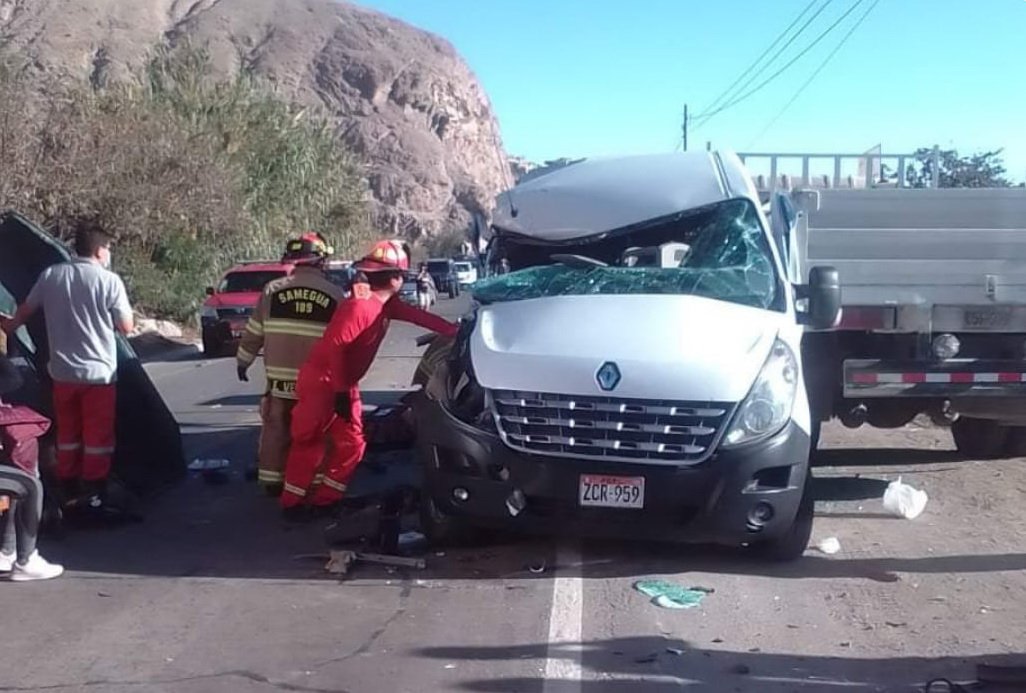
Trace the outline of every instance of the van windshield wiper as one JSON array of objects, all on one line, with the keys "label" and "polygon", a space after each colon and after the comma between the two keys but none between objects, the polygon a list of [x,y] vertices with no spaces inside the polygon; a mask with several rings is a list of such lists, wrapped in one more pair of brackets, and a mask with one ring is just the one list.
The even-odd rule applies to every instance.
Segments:
[{"label": "van windshield wiper", "polygon": [[549,257],[555,262],[576,269],[583,269],[604,268],[609,266],[608,263],[589,257],[581,255],[569,254],[554,254]]}]

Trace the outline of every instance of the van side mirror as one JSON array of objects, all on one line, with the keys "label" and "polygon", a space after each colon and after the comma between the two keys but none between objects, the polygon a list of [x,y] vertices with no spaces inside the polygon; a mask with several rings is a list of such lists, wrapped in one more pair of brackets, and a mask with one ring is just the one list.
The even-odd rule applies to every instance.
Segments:
[{"label": "van side mirror", "polygon": [[834,267],[813,267],[810,271],[809,281],[807,285],[798,287],[799,298],[805,298],[808,302],[807,310],[802,316],[802,323],[815,329],[827,329],[836,325],[841,309],[841,290],[839,273]]},{"label": "van side mirror", "polygon": [[208,296],[212,296],[216,293],[213,287],[207,287],[205,291],[206,295]]}]

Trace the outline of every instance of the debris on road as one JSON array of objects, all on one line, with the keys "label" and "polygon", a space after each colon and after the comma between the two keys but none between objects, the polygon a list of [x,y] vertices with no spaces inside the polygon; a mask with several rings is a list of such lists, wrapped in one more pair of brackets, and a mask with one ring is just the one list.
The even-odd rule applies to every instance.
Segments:
[{"label": "debris on road", "polygon": [[424,548],[427,544],[427,539],[425,535],[420,532],[410,530],[399,534],[398,539],[398,547],[401,552],[407,553]]},{"label": "debris on road", "polygon": [[547,566],[545,560],[541,560],[536,563],[530,564],[527,569],[533,574],[541,574],[545,572]]},{"label": "debris on road", "polygon": [[188,466],[188,471],[212,471],[225,469],[230,467],[230,460],[217,458],[213,459],[195,458]]},{"label": "debris on road", "polygon": [[651,598],[652,603],[662,608],[679,609],[687,609],[694,608],[700,605],[705,596],[712,591],[708,588],[687,588],[662,580],[640,580],[634,583],[634,589]]},{"label": "debris on road", "polygon": [[685,650],[678,648],[667,647],[666,650],[667,653],[677,656],[683,656]]},{"label": "debris on road", "polygon": [[902,482],[900,476],[896,481],[889,483],[883,497],[883,503],[884,509],[895,516],[907,519],[913,519],[919,516],[924,510],[928,500],[927,493]]},{"label": "debris on road", "polygon": [[832,555],[836,554],[840,551],[841,547],[839,540],[835,537],[829,537],[822,540],[816,545],[816,549],[822,553],[828,555]]},{"label": "debris on road", "polygon": [[359,561],[389,566],[422,569],[426,568],[426,561],[421,558],[410,558],[398,556],[375,554],[344,550],[332,550],[329,554],[329,559],[324,569],[330,573],[343,576],[348,574],[352,565]]},{"label": "debris on road", "polygon": [[633,661],[638,664],[647,664],[654,663],[658,661],[658,653],[654,653],[637,658]]}]

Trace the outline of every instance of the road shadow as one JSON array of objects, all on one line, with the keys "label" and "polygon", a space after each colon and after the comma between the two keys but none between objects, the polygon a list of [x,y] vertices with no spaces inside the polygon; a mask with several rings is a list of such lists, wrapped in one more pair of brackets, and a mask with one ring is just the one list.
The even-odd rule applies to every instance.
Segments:
[{"label": "road shadow", "polygon": [[[256,484],[246,480],[246,469],[255,462],[257,426],[227,430],[198,427],[183,435],[188,457],[228,458],[230,465],[215,484],[196,473],[170,491],[147,501],[145,522],[105,530],[72,531],[60,542],[46,536],[43,549],[73,571],[118,576],[210,577],[295,580],[330,579],[323,569],[325,560],[297,557],[326,554],[329,547],[323,532],[330,520],[295,526],[283,522],[277,501],[264,495]],[[686,577],[690,573],[752,575],[788,579],[816,579],[835,578],[895,582],[905,573],[974,573],[1026,570],[1026,553],[1016,553],[869,559],[819,556],[811,552],[796,562],[785,564],[768,563],[736,549],[639,541],[582,540],[573,536],[530,536],[486,532],[465,546],[421,549],[418,554],[427,558],[427,568],[422,571],[401,570],[397,575],[379,566],[358,566],[355,576],[362,579],[528,580],[549,579],[555,574],[580,574],[586,579],[622,578],[648,574]],[[419,485],[419,470],[408,452],[370,453],[353,480],[352,494],[374,493],[402,485]],[[881,480],[843,478],[817,480],[817,496],[850,498],[882,494]],[[582,543],[584,559],[574,566],[557,563],[555,547],[561,540]]]},{"label": "road shadow", "polygon": [[197,403],[197,406],[234,406],[255,407],[259,406],[263,394],[240,394],[226,396]]},{"label": "road shadow", "polygon": [[811,482],[811,492],[816,501],[853,501],[883,498],[882,497],[890,481],[875,478],[847,476],[839,477],[818,477],[814,476]]},{"label": "road shadow", "polygon": [[[826,690],[923,691],[927,682],[940,678],[965,683],[975,681],[978,665],[1013,666],[1026,664],[1026,654],[998,654],[977,656],[860,658],[853,656],[813,656],[733,651],[726,645],[708,647],[687,641],[655,636],[641,636],[559,644],[544,643],[490,647],[473,645],[429,647],[412,650],[410,655],[433,660],[491,662],[519,662],[524,660],[581,662],[582,681],[545,679],[542,675],[516,678],[484,678],[456,683],[460,690],[482,693],[517,693],[528,691],[603,693],[659,693],[681,691],[719,693],[723,691],[822,691]],[[984,690],[998,692],[1020,689],[987,686]]]},{"label": "road shadow", "polygon": [[[321,560],[296,558],[328,552],[324,530],[330,519],[298,526],[283,522],[277,500],[266,496],[255,483],[246,480],[246,473],[255,463],[259,427],[253,426],[230,428],[199,425],[186,427],[183,436],[187,458],[227,458],[231,466],[212,483],[201,474],[192,474],[182,483],[159,496],[146,500],[145,521],[104,531],[72,531],[62,540],[44,537],[44,549],[75,572],[114,575],[183,576],[270,579],[327,579]],[[555,572],[581,573],[586,580],[651,574],[682,575],[693,573],[755,575],[789,579],[845,578],[889,582],[901,579],[901,573],[963,573],[1026,570],[1026,554],[1016,553],[872,559],[818,556],[811,552],[805,558],[790,564],[772,564],[749,556],[744,550],[639,541],[626,542],[582,540],[574,536],[532,536],[486,533],[464,547],[426,548],[427,570],[391,573],[377,566],[359,566],[356,576],[373,580],[403,578],[489,580],[523,580],[550,579]],[[419,486],[419,469],[408,451],[370,453],[353,480],[351,494],[375,493],[401,485]],[[881,497],[886,481],[856,477],[816,478],[813,492],[822,500],[844,500]],[[578,565],[558,565],[555,547],[560,540],[584,544],[586,558]],[[400,393],[387,392],[378,401],[393,402]],[[416,515],[408,519],[409,529],[416,529]]]},{"label": "road shadow", "polygon": [[813,467],[886,466],[946,463],[967,461],[956,451],[913,448],[827,448],[817,450],[813,458]]}]

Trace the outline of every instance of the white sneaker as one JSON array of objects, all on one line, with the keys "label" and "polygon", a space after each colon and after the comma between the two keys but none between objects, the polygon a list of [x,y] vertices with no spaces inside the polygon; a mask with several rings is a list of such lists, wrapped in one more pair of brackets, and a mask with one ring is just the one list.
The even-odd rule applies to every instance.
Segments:
[{"label": "white sneaker", "polygon": [[12,569],[17,555],[13,552],[8,554],[4,552],[0,551],[0,572],[10,572]]},{"label": "white sneaker", "polygon": [[60,576],[64,571],[63,566],[51,563],[45,559],[36,551],[31,555],[26,563],[22,564],[15,562],[10,580],[14,581],[28,581],[52,579]]}]

